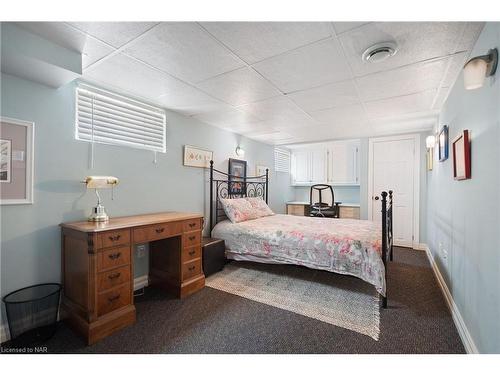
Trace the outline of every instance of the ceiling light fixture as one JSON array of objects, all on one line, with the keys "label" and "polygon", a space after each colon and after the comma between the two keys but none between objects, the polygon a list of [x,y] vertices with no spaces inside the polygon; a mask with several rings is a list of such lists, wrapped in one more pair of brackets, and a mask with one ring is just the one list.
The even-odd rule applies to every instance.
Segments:
[{"label": "ceiling light fixture", "polygon": [[495,74],[498,62],[498,51],[495,47],[494,49],[490,49],[486,55],[478,56],[471,59],[465,64],[464,69],[464,81],[465,89],[470,90],[476,89],[482,87],[484,83],[485,78],[491,76]]},{"label": "ceiling light fixture", "polygon": [[363,52],[362,56],[362,60],[368,62],[372,63],[376,63],[384,61],[389,58],[393,56],[398,52],[396,43],[392,42],[382,42],[384,43],[379,43],[372,46],[368,48]]}]

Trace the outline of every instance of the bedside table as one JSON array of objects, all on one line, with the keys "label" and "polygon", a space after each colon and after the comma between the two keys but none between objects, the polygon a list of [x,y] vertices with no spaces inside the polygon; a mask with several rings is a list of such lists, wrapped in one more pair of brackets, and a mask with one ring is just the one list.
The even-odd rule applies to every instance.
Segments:
[{"label": "bedside table", "polygon": [[221,271],[226,263],[225,252],[225,244],[224,240],[206,237],[202,238],[202,255],[203,271],[206,277],[214,273]]}]

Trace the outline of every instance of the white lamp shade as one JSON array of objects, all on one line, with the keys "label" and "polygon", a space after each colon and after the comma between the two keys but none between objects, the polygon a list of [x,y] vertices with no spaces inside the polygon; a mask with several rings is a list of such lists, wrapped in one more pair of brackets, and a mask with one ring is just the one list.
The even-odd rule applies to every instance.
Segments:
[{"label": "white lamp shade", "polygon": [[426,137],[426,145],[427,149],[433,148],[435,144],[435,137],[432,135],[430,135]]},{"label": "white lamp shade", "polygon": [[487,68],[487,63],[485,60],[477,58],[479,59],[474,59],[470,61],[465,65],[464,70],[464,84],[466,89],[469,90],[476,89],[482,87],[486,76]]},{"label": "white lamp shade", "polygon": [[110,188],[115,185],[119,182],[118,178],[111,176],[90,176],[86,177],[85,182],[87,186],[87,188]]}]

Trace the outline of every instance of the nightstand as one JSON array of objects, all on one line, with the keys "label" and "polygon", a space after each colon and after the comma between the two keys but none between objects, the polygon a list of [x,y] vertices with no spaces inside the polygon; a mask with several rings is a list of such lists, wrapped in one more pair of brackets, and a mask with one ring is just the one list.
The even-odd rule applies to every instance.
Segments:
[{"label": "nightstand", "polygon": [[225,252],[225,244],[224,240],[206,237],[202,238],[202,255],[203,271],[206,277],[214,273],[221,271],[226,263]]}]

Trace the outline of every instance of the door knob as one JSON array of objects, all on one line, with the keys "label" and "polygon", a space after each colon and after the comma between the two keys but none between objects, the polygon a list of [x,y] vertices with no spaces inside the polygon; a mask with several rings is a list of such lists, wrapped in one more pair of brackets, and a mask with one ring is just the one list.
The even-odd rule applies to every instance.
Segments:
[{"label": "door knob", "polygon": [[379,200],[379,197],[377,196],[374,197],[375,200]]}]

